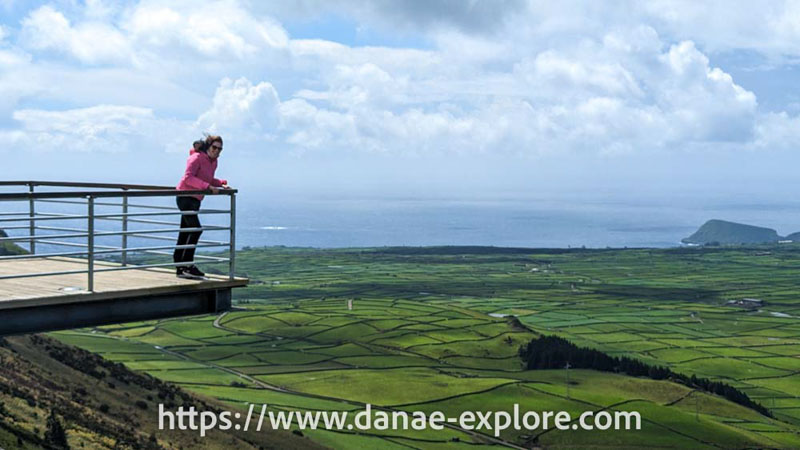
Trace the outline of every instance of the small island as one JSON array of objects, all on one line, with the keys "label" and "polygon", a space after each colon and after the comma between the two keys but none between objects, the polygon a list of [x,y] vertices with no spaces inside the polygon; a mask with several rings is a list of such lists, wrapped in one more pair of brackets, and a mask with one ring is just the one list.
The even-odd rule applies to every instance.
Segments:
[{"label": "small island", "polygon": [[[781,237],[774,229],[738,223],[715,219],[712,219],[703,224],[695,233],[688,237],[681,240],[683,244],[706,245],[712,244],[723,245],[776,243],[787,238]],[[790,236],[796,236],[800,239],[800,233],[794,233]]]}]

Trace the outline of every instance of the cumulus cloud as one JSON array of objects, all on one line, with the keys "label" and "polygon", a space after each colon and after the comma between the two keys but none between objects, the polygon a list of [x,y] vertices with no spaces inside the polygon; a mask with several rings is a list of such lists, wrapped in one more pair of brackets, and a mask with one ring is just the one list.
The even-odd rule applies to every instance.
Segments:
[{"label": "cumulus cloud", "polygon": [[280,102],[277,92],[269,82],[261,82],[255,85],[249,80],[245,78],[234,80],[224,78],[216,90],[211,108],[198,117],[196,124],[197,128],[216,133],[223,132],[236,134],[241,138],[246,136],[251,139],[268,138],[278,125],[278,114],[277,109]]},{"label": "cumulus cloud", "polygon": [[[233,0],[198,3],[179,0],[144,0],[124,9],[97,0],[88,3],[83,14],[69,14],[47,5],[31,11],[23,20],[18,43],[37,58],[65,55],[80,65],[61,76],[73,86],[83,73],[90,82],[71,99],[47,77],[41,96],[66,104],[78,97],[88,103],[47,116],[44,110],[23,109],[12,116],[30,142],[57,140],[85,143],[85,148],[100,148],[113,137],[140,142],[134,129],[157,129],[160,122],[170,122],[169,148],[182,148],[202,131],[217,132],[253,147],[266,141],[294,151],[374,152],[399,155],[461,154],[537,155],[555,153],[592,153],[613,154],[687,148],[697,144],[770,149],[769,133],[791,135],[795,117],[761,112],[755,95],[713,62],[698,22],[707,7],[661,2],[607,5],[524,1],[343,2],[339,12],[388,31],[399,27],[425,34],[434,45],[426,49],[347,45],[324,39],[292,39],[281,23],[264,12],[308,9],[310,14],[322,14],[332,8],[314,0],[293,5],[243,3]],[[0,67],[33,65],[26,51],[0,49]],[[789,7],[769,8],[761,14],[785,25],[784,35],[789,36],[793,16]],[[122,89],[140,100],[117,99],[103,78],[121,81]],[[93,110],[82,106],[110,102],[127,105],[124,110]],[[103,73],[86,67],[100,63],[114,66]],[[757,31],[772,34],[771,42],[790,41],[777,32]],[[0,75],[0,92],[14,84]],[[692,23],[692,33],[680,31],[683,23]],[[169,106],[191,99],[191,107]],[[110,121],[97,111],[107,112],[117,119]],[[677,13],[683,5],[689,9],[685,16]],[[88,125],[97,119],[96,130]]]},{"label": "cumulus cloud", "polygon": [[632,73],[617,61],[610,62],[600,61],[587,61],[561,54],[554,50],[547,50],[532,57],[524,59],[515,66],[515,73],[531,86],[536,86],[539,95],[552,97],[559,96],[569,96],[577,94],[585,95],[593,92],[605,95],[640,97],[643,93]]},{"label": "cumulus cloud", "polygon": [[722,1],[696,2],[687,0],[657,0],[645,2],[637,2],[634,6],[638,20],[649,20],[654,26],[658,26],[665,35],[702,42],[702,46],[710,51],[725,51],[735,49],[746,49],[755,50],[776,58],[800,54],[800,4],[792,0],[781,0],[768,2]]},{"label": "cumulus cloud", "polygon": [[30,55],[16,48],[6,48],[0,47],[0,117],[5,117],[15,108],[20,99],[42,92],[45,88],[36,78],[31,76],[29,72],[32,59]]},{"label": "cumulus cloud", "polygon": [[[574,151],[583,152],[620,153],[672,147],[697,143],[732,142],[747,145],[752,138],[757,119],[756,95],[737,85],[729,74],[711,65],[708,58],[690,40],[667,46],[651,27],[637,27],[612,31],[596,39],[532,53],[513,64],[511,70],[474,70],[431,67],[428,71],[409,72],[372,63],[337,64],[322,78],[327,89],[300,89],[282,108],[285,127],[302,130],[289,133],[289,143],[308,148],[335,147],[397,153],[432,153],[487,152],[517,154],[537,154]],[[448,53],[436,54],[448,67]],[[434,91],[440,98],[431,98]]]},{"label": "cumulus cloud", "polygon": [[178,49],[191,50],[198,54],[223,60],[233,57],[239,59],[255,57],[264,49],[279,49],[287,46],[289,39],[287,33],[279,23],[268,17],[256,18],[237,3],[230,1],[205,3],[201,4],[181,2],[143,1],[135,6],[121,23],[121,28],[127,32],[130,39],[143,45],[158,48],[173,46]]},{"label": "cumulus cloud", "polygon": [[697,50],[692,42],[687,41],[671,47],[668,53],[661,55],[660,60],[669,68],[669,73],[661,79],[656,97],[657,103],[669,113],[669,118],[675,129],[679,130],[681,138],[689,140],[724,141],[746,141],[752,137],[757,104],[755,95],[734,83],[732,77],[718,68],[709,68],[708,58]]},{"label": "cumulus cloud", "polygon": [[442,64],[442,56],[440,52],[410,48],[374,47],[369,46],[361,47],[352,47],[332,41],[319,39],[297,39],[290,41],[289,48],[295,65],[301,69],[316,73],[325,73],[328,68],[337,65],[361,65],[371,63],[388,70],[412,73],[430,73]]},{"label": "cumulus cloud", "polygon": [[800,116],[792,116],[785,112],[767,113],[760,117],[755,127],[754,133],[755,137],[751,146],[753,149],[760,150],[768,149],[771,150],[796,150],[800,144]]},{"label": "cumulus cloud", "polygon": [[151,109],[117,105],[99,105],[93,107],[59,111],[30,109],[17,110],[13,114],[13,119],[20,124],[20,129],[0,131],[6,141],[19,148],[35,151],[119,152],[139,149],[146,150],[159,143],[163,144],[164,140],[175,129],[171,121],[157,120]]},{"label": "cumulus cloud", "polygon": [[328,73],[323,76],[328,86],[328,91],[301,90],[295,96],[312,100],[323,100],[338,108],[352,108],[361,105],[371,108],[392,109],[411,102],[413,94],[409,85],[409,76],[393,76],[373,63],[354,65],[337,65]]},{"label": "cumulus cloud", "polygon": [[22,20],[21,41],[28,49],[54,51],[87,64],[131,64],[142,67],[159,62],[164,57],[186,60],[199,56],[221,60],[240,60],[262,56],[265,51],[284,48],[288,45],[288,35],[279,23],[268,17],[255,17],[234,1],[221,1],[198,4],[193,2],[174,1],[168,2],[144,1],[124,10],[117,10],[99,1],[87,2],[84,13],[73,22],[62,12],[49,5],[33,10]]},{"label": "cumulus cloud", "polygon": [[91,64],[100,63],[122,62],[128,58],[131,50],[127,39],[114,27],[102,22],[86,22],[74,27],[63,14],[47,4],[32,12],[22,22],[22,39],[32,50],[54,50],[71,56],[82,62]]}]

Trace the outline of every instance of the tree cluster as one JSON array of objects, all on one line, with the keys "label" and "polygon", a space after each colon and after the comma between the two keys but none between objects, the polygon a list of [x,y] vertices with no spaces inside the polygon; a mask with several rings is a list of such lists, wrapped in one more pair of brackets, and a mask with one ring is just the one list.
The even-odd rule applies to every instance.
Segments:
[{"label": "tree cluster", "polygon": [[580,347],[558,336],[541,336],[532,340],[525,346],[520,347],[519,354],[525,363],[527,369],[531,370],[542,369],[563,369],[568,363],[570,368],[590,369],[607,372],[622,373],[633,376],[650,378],[656,380],[668,380],[682,384],[688,387],[719,395],[733,402],[755,410],[768,417],[772,417],[771,413],[764,407],[751,399],[743,392],[725,383],[710,380],[706,378],[699,378],[694,375],[690,376],[674,372],[667,367],[650,365],[633,358],[611,356],[595,349]]}]

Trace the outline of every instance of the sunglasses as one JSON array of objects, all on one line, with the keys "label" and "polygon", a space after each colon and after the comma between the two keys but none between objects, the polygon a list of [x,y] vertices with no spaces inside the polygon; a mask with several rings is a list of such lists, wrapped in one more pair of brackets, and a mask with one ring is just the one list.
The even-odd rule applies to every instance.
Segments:
[{"label": "sunglasses", "polygon": [[211,148],[214,149],[219,150],[217,151],[222,151],[224,147],[216,145],[212,145]]}]

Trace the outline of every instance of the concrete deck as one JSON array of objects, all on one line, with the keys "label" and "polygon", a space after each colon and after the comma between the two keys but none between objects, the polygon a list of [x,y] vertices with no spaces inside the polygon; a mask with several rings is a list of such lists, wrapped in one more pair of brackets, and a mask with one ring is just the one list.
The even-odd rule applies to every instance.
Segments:
[{"label": "concrete deck", "polygon": [[[177,278],[173,269],[149,268],[94,273],[94,292],[87,292],[87,273],[52,275],[0,280],[0,335],[54,330],[149,319],[209,313],[230,309],[231,288],[246,286],[249,280],[240,277],[231,280],[227,277],[209,275],[209,280],[189,280]],[[30,259],[0,261],[0,275],[7,275],[78,270],[87,270],[86,259],[59,257]],[[95,270],[110,267],[120,267],[117,263],[95,261]]]}]

